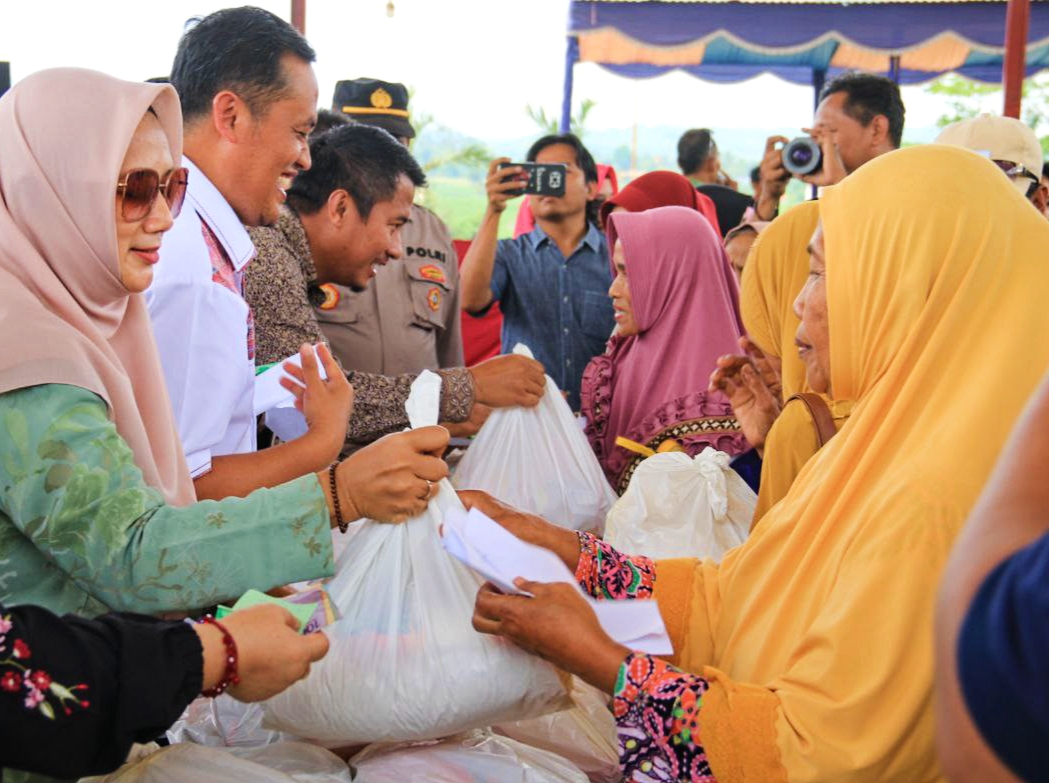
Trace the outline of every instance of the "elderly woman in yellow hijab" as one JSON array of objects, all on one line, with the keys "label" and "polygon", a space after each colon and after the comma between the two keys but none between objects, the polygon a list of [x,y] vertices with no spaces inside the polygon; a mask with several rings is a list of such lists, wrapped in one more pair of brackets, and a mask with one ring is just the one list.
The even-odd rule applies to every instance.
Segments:
[{"label": "elderly woman in yellow hijab", "polygon": [[805,466],[786,496],[721,564],[689,559],[658,561],[622,555],[589,535],[576,535],[478,496],[466,497],[526,539],[556,551],[595,598],[656,598],[674,647],[673,659],[663,660],[621,646],[605,635],[588,605],[572,585],[517,582],[532,598],[481,589],[473,622],[480,631],[502,634],[613,695],[623,772],[632,780],[656,780],[865,783],[942,781],[933,744],[933,612],[937,583],[951,547],[1025,402],[1049,365],[1049,276],[1044,273],[1049,227],[991,162],[965,150],[926,145],[894,152],[872,161],[826,193],[819,205],[822,228],[812,239],[811,272],[797,303],[807,370],[827,376],[832,396],[855,400],[853,413],[838,435]]},{"label": "elderly woman in yellow hijab", "polygon": [[762,456],[759,493],[752,524],[756,524],[774,504],[785,496],[801,469],[847,420],[852,404],[847,400],[830,400],[824,393],[826,388],[812,388],[806,378],[806,370],[795,346],[795,335],[800,321],[793,304],[809,273],[809,243],[819,220],[819,202],[809,201],[795,207],[768,226],[756,242],[742,276],[741,312],[748,336],[740,341],[748,356],[721,356],[710,386],[728,395],[746,437]]}]

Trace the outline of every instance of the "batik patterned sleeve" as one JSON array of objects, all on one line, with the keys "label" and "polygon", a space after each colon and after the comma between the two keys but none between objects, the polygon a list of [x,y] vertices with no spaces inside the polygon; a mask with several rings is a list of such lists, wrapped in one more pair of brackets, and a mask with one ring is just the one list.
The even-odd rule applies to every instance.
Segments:
[{"label": "batik patterned sleeve", "polygon": [[651,559],[641,556],[629,556],[621,554],[608,544],[589,533],[579,532],[580,555],[575,577],[583,590],[594,598],[615,600],[652,598],[656,574],[655,564]]},{"label": "batik patterned sleeve", "polygon": [[[405,405],[417,374],[389,376],[349,371],[346,376],[354,389],[354,411],[350,421],[347,444],[344,454],[351,452],[387,434],[400,431],[409,426]],[[440,410],[441,421],[457,423],[468,419],[475,400],[475,389],[470,371],[464,368],[437,371],[442,379]]]},{"label": "batik patterned sleeve", "polygon": [[620,669],[614,693],[613,710],[616,722],[620,763],[625,779],[654,783],[668,781],[694,783],[716,783],[701,740],[701,711],[708,684],[703,678],[683,673],[666,662],[636,651],[627,657]]},{"label": "batik patterned sleeve", "polygon": [[13,604],[36,603],[54,611],[97,614],[108,609],[154,614],[171,611],[188,611],[238,597],[250,588],[262,589],[332,574],[332,538],[326,498],[317,478],[311,474],[271,489],[260,489],[245,498],[203,501],[180,507],[169,506],[157,490],[146,484],[130,449],[108,417],[106,404],[97,395],[73,385],[49,384],[0,394],[0,600]]}]

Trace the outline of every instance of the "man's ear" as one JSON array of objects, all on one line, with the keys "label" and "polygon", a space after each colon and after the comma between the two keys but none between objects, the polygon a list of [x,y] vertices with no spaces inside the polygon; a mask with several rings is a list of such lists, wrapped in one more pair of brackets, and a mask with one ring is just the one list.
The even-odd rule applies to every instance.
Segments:
[{"label": "man's ear", "polygon": [[214,129],[222,138],[230,143],[237,143],[247,126],[248,112],[247,105],[235,94],[227,89],[216,94],[212,101],[211,118]]},{"label": "man's ear", "polygon": [[360,221],[358,210],[352,198],[345,189],[336,189],[329,196],[327,203],[327,211],[328,217],[333,226],[340,228],[347,224],[354,224]]},{"label": "man's ear", "polygon": [[1045,185],[1039,184],[1031,199],[1034,205],[1044,214],[1046,213],[1046,209],[1049,204],[1049,188]]},{"label": "man's ear", "polygon": [[599,191],[600,185],[596,180],[592,182],[587,182],[587,202],[592,201],[596,199]]},{"label": "man's ear", "polygon": [[872,140],[875,145],[880,146],[885,145],[894,146],[890,136],[889,119],[883,115],[875,115],[871,121],[870,126],[872,133]]}]

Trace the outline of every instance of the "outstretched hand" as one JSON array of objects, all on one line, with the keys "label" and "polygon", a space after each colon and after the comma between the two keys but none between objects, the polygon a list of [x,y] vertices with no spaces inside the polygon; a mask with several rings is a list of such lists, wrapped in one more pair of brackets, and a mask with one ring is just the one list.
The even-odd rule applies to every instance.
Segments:
[{"label": "outstretched hand", "polygon": [[[299,635],[298,622],[285,608],[268,604],[233,612],[222,621],[237,646],[239,683],[230,687],[228,693],[240,701],[250,702],[261,701],[277,694],[308,674],[312,663],[322,659],[329,649],[328,638],[322,633]],[[193,626],[201,641],[204,657],[204,689],[215,687],[224,672],[226,651],[220,631],[213,625]]]},{"label": "outstretched hand", "polygon": [[478,402],[493,408],[521,406],[522,407],[536,407],[545,391],[546,385],[544,367],[540,362],[522,355],[508,354],[494,357],[476,365],[469,370],[474,380],[476,398]]},{"label": "outstretched hand", "polygon": [[466,509],[476,508],[518,538],[526,542],[548,549],[558,555],[573,573],[577,569],[580,552],[579,537],[575,532],[555,524],[535,515],[526,513],[500,501],[483,491],[464,489],[456,493]]},{"label": "outstretched hand", "polygon": [[720,391],[728,398],[745,438],[754,448],[763,449],[766,437],[782,408],[781,396],[778,390],[778,376],[770,376],[776,378],[777,390],[770,388],[766,381],[772,368],[767,366],[764,374],[760,371],[753,358],[745,355],[726,355],[718,358],[708,389],[712,392]]},{"label": "outstretched hand", "polygon": [[602,628],[591,606],[574,586],[566,583],[539,583],[517,578],[514,585],[532,596],[506,595],[487,583],[478,591],[473,618],[474,629],[482,633],[504,636],[522,648],[585,680],[608,693],[613,693],[620,665],[630,653],[629,649],[611,639]]},{"label": "outstretched hand", "polygon": [[[354,391],[341,368],[332,355],[327,345],[320,343],[316,347],[316,355],[312,346],[303,345],[300,350],[301,368],[290,361],[281,366],[287,376],[280,378],[280,384],[295,395],[295,406],[304,415],[310,436],[325,444],[329,462],[337,458],[345,440],[348,423],[353,409]],[[318,361],[323,365],[327,378],[321,378]]]}]

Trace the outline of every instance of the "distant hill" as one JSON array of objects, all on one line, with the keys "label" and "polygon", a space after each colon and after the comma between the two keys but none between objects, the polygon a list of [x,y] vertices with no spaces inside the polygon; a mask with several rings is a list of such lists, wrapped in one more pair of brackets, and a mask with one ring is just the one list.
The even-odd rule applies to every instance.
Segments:
[{"label": "distant hill", "polygon": [[[485,208],[484,181],[486,165],[443,165],[429,172],[430,187],[419,195],[420,200],[444,218],[456,238],[473,237]],[[523,159],[529,146],[538,136],[497,139],[477,139],[447,127],[432,125],[425,128],[413,144],[413,154],[424,165],[471,144],[484,144],[494,157],[505,155],[518,160]],[[713,128],[713,132],[721,153],[724,168],[738,181],[742,191],[750,192],[749,172],[761,159],[767,137],[778,131],[765,128]],[[677,171],[676,146],[683,129],[676,126],[638,126],[638,172],[661,169]],[[629,177],[632,128],[595,130],[585,133],[584,141],[599,162],[612,164],[619,174],[621,186]],[[905,134],[904,143],[930,143],[939,132],[936,127],[908,129]],[[807,198],[802,182],[791,182],[784,204],[788,206]],[[511,236],[518,202],[514,202],[501,221],[500,236]],[[787,128],[777,130],[784,136],[800,135],[800,131]]]},{"label": "distant hill", "polygon": [[[760,162],[768,136],[778,134],[790,137],[801,134],[798,128],[712,128],[726,170],[743,185],[751,168]],[[476,139],[445,127],[430,127],[418,138],[413,149],[422,163],[456,146],[476,142],[486,145],[494,156],[506,155],[512,158],[523,158],[528,148],[537,136],[496,139]],[[659,169],[677,170],[676,155],[677,141],[685,129],[677,126],[638,126],[638,170],[643,171]],[[585,132],[584,142],[599,162],[610,163],[624,175],[630,168],[630,150],[632,129],[628,128],[592,130]],[[939,131],[934,127],[907,129],[904,143],[930,143]],[[442,171],[445,176],[463,176],[462,172]]]}]

